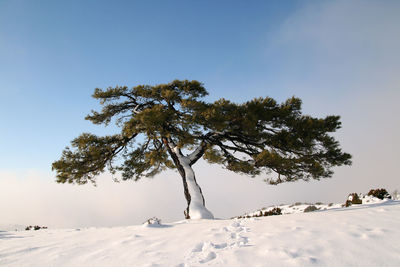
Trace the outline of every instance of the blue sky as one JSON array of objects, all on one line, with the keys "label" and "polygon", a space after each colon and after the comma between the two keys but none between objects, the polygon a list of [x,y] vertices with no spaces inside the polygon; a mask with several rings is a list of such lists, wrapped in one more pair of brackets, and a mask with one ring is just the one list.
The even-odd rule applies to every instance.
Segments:
[{"label": "blue sky", "polygon": [[[293,95],[303,98],[303,112],[318,116],[333,114],[342,115],[343,127],[336,135],[346,151],[354,156],[354,166],[337,169],[333,178],[327,181],[307,184],[301,183],[271,187],[247,178],[204,165],[196,174],[215,216],[227,217],[276,202],[305,201],[341,201],[350,191],[362,192],[374,186],[400,189],[396,165],[400,160],[398,153],[400,149],[400,124],[397,107],[400,94],[400,1],[138,1],[40,1],[0,0],[0,111],[1,117],[0,144],[0,210],[4,217],[14,222],[18,220],[30,223],[39,215],[27,217],[20,202],[21,209],[1,205],[12,199],[27,199],[43,209],[34,211],[57,225],[68,226],[86,224],[112,225],[143,221],[148,218],[128,216],[135,208],[145,213],[152,210],[170,220],[181,218],[184,202],[177,174],[171,173],[159,175],[171,178],[168,183],[159,177],[152,182],[106,184],[97,191],[86,186],[55,185],[51,165],[73,138],[83,132],[105,134],[115,130],[92,125],[83,118],[93,109],[98,108],[98,103],[91,98],[94,88],[121,85],[154,84],[168,82],[174,79],[195,79],[204,83],[210,94],[206,99],[213,101],[222,97],[238,102],[261,96],[270,96],[282,101]],[[46,210],[54,209],[45,204],[58,197],[59,204],[72,211],[50,216]],[[106,203],[108,210],[100,210],[95,202],[106,195],[113,195],[113,203]],[[158,201],[169,204],[172,210],[159,209]],[[111,211],[122,211],[113,217],[122,219],[115,221],[109,220]],[[228,194],[240,194],[244,199],[230,200]],[[88,209],[97,211],[90,218],[86,217]],[[221,185],[227,190],[225,195],[218,189]],[[139,203],[133,207],[129,204],[127,200]],[[105,174],[102,178],[106,182],[110,178]],[[155,190],[150,196],[142,193]],[[82,208],[82,202],[92,203]],[[147,203],[145,211],[140,203]]]},{"label": "blue sky", "polygon": [[[279,1],[255,1],[249,4],[242,1],[50,1],[0,1],[0,91],[2,96],[0,112],[7,115],[2,118],[4,127],[0,136],[2,151],[0,155],[0,168],[38,168],[48,170],[51,163],[70,139],[82,131],[93,130],[82,118],[97,105],[90,97],[95,87],[105,87],[119,85],[151,84],[168,82],[174,79],[196,79],[205,83],[210,92],[210,100],[226,97],[236,101],[241,101],[267,93],[274,96],[284,96],[279,89],[271,89],[276,82],[276,70],[282,55],[270,57],[263,55],[265,42],[269,32],[274,31],[300,4],[294,1],[282,5]],[[272,85],[270,89],[251,86],[260,81]],[[243,98],[243,90],[247,91],[248,97]]]}]

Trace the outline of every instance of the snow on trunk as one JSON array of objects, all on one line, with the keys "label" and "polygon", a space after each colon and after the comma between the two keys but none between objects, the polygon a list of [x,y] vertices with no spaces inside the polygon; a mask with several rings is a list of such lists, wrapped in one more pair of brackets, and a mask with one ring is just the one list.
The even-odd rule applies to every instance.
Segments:
[{"label": "snow on trunk", "polygon": [[189,157],[186,157],[182,155],[177,147],[175,146],[174,151],[178,158],[179,162],[183,168],[185,172],[185,176],[189,193],[191,198],[189,206],[189,215],[191,219],[214,219],[213,214],[205,207],[204,200],[201,190],[195,179],[194,171],[190,165],[190,161]]}]

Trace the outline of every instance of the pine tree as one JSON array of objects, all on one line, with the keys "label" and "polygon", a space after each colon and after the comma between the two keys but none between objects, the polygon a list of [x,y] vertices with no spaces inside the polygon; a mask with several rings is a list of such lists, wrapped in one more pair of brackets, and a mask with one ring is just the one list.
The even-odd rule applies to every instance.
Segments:
[{"label": "pine tree", "polygon": [[268,97],[254,99],[238,105],[223,98],[210,104],[202,100],[208,93],[199,81],[176,80],[170,83],[152,86],[148,85],[141,85],[130,88],[124,86],[110,87],[105,90],[96,88],[92,97],[99,100],[102,105],[102,111],[93,111],[85,118],[95,124],[108,124],[114,121],[120,129],[119,133],[106,136],[98,136],[85,132],[71,142],[72,148],[66,147],[60,159],[52,164],[52,169],[56,171],[57,182],[83,184],[95,181],[98,175],[108,169],[113,174],[120,173],[123,180],[132,179],[136,181],[144,177],[151,177],[168,168],[176,169],[182,178],[187,207],[184,213],[186,218],[213,218],[212,214],[206,209],[203,194],[191,166],[201,158],[210,163],[220,164],[230,171],[255,176],[264,173],[268,182],[274,184],[299,180],[306,180],[332,177],[332,166],[351,165],[351,156],[341,151],[339,144],[329,133],[335,132],[341,125],[339,116],[328,116],[324,118],[315,118],[301,114],[301,100],[293,97],[280,104]]}]

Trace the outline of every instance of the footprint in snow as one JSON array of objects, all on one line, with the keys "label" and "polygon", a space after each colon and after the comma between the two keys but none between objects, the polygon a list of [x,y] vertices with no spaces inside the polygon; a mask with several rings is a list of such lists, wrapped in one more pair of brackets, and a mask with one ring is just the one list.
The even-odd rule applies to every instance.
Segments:
[{"label": "footprint in snow", "polygon": [[194,248],[193,247],[192,252],[201,252],[203,249],[204,243],[200,243],[196,244]]},{"label": "footprint in snow", "polygon": [[227,247],[227,243],[215,244],[213,244],[211,243],[214,248],[217,249],[223,249]]},{"label": "footprint in snow", "polygon": [[215,252],[209,252],[207,256],[203,259],[198,262],[202,264],[203,264],[215,259],[217,256]]},{"label": "footprint in snow", "polygon": [[235,222],[230,225],[233,227],[239,227],[242,225],[238,222]]},{"label": "footprint in snow", "polygon": [[228,246],[227,243],[213,244],[215,243],[209,242],[203,242],[196,244],[194,248],[193,247],[192,252],[200,252],[212,249],[223,249],[227,247]]},{"label": "footprint in snow", "polygon": [[192,252],[190,258],[191,259],[199,263],[203,264],[213,260],[217,257],[217,254],[211,250],[218,249],[222,249],[226,247],[227,245],[226,243],[218,244],[214,244],[210,242],[202,242],[195,245],[191,252]]},{"label": "footprint in snow", "polygon": [[[245,227],[241,221],[235,221],[230,225],[226,227],[219,228],[219,232],[220,233],[214,233],[213,236],[220,239],[223,234],[225,235],[225,239],[227,242],[218,243],[206,242],[201,242],[196,244],[191,251],[189,257],[189,261],[195,260],[193,261],[203,264],[209,262],[217,258],[216,252],[221,250],[232,249],[237,249],[246,246],[250,239],[242,234],[249,232],[249,228]],[[214,228],[210,231],[214,232],[218,229]]]},{"label": "footprint in snow", "polygon": [[230,238],[234,240],[234,243],[231,244],[231,246],[241,247],[245,246],[248,242],[249,238],[242,235],[244,233],[249,231],[247,227],[245,227],[240,223],[236,222],[231,225],[232,226],[234,227],[231,232],[230,234]]}]

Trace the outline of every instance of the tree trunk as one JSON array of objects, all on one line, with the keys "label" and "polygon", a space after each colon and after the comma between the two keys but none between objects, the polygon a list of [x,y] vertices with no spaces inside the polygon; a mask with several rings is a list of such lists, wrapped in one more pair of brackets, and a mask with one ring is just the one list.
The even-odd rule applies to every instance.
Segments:
[{"label": "tree trunk", "polygon": [[188,163],[185,158],[180,157],[179,160],[184,170],[185,174],[183,178],[184,187],[185,191],[185,196],[188,204],[187,208],[185,212],[185,217],[188,219],[213,219],[214,217],[212,213],[205,207],[205,202],[204,197],[202,191],[195,178],[194,172],[192,168]]},{"label": "tree trunk", "polygon": [[168,150],[182,178],[184,190],[184,194],[187,202],[187,207],[184,213],[186,219],[213,219],[214,217],[212,213],[205,207],[205,202],[203,194],[201,189],[196,180],[194,172],[190,164],[190,158],[183,155],[182,154],[179,148],[176,147],[172,148],[168,143]]}]

